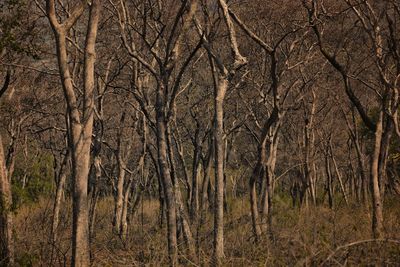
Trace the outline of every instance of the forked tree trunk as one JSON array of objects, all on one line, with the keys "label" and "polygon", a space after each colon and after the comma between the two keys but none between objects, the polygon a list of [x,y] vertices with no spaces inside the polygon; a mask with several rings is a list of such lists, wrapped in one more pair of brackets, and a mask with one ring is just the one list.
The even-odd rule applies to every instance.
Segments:
[{"label": "forked tree trunk", "polygon": [[171,172],[168,161],[167,132],[167,124],[164,104],[165,92],[165,88],[162,84],[158,86],[156,98],[156,124],[157,146],[157,157],[161,180],[163,187],[166,205],[167,221],[167,229],[168,251],[170,266],[177,266],[178,251],[177,242],[176,207],[176,203],[174,191],[174,186],[172,181]]},{"label": "forked tree trunk", "polygon": [[268,149],[268,158],[264,167],[265,171],[265,181],[266,185],[265,187],[264,198],[262,202],[261,215],[261,224],[263,232],[268,233],[272,238],[272,213],[273,205],[272,201],[273,193],[273,185],[275,177],[275,169],[277,157],[277,153],[278,141],[279,139],[277,135],[278,133],[279,125],[275,125],[276,129],[272,129],[273,135],[269,138]]},{"label": "forked tree trunk", "polygon": [[131,176],[128,182],[124,193],[122,209],[120,220],[120,223],[119,234],[123,240],[126,240],[128,231],[128,214],[129,200],[131,196],[132,192],[132,186],[134,177],[131,173]]},{"label": "forked tree trunk", "polygon": [[90,266],[89,238],[89,218],[88,195],[88,178],[90,166],[90,151],[92,139],[94,112],[94,77],[95,47],[101,4],[99,0],[93,0],[90,6],[84,52],[84,68],[83,108],[80,113],[78,102],[73,83],[68,63],[67,35],[69,31],[79,18],[87,5],[87,1],[82,1],[78,3],[68,19],[62,23],[58,22],[54,0],[47,0],[46,12],[55,35],[58,64],[61,81],[68,108],[68,113],[70,124],[69,128],[70,140],[69,145],[71,150],[72,164],[73,200],[72,252],[71,266]]},{"label": "forked tree trunk", "polygon": [[184,241],[186,244],[191,257],[195,256],[194,240],[192,235],[188,221],[188,216],[182,198],[182,196],[179,184],[179,178],[178,180],[175,164],[175,155],[173,150],[172,139],[171,126],[170,128],[168,124],[167,135],[168,157],[170,165],[171,175],[172,179],[174,183],[174,189],[176,204],[177,212],[176,216],[183,236]]}]

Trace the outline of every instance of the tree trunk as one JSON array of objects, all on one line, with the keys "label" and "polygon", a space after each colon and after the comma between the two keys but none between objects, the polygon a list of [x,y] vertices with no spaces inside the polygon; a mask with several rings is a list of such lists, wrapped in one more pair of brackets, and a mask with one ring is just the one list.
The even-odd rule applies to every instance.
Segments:
[{"label": "tree trunk", "polygon": [[122,210],[121,214],[120,225],[119,234],[123,240],[126,240],[127,236],[128,228],[128,214],[129,200],[132,193],[133,176],[131,176],[125,190],[123,200]]},{"label": "tree trunk", "polygon": [[164,103],[164,96],[166,88],[162,85],[159,85],[156,98],[156,128],[157,142],[158,164],[163,187],[166,205],[167,221],[167,229],[168,251],[170,266],[176,266],[177,264],[178,251],[177,242],[176,208],[176,204],[174,191],[174,187],[171,176],[171,173],[168,162],[167,133],[167,124]]},{"label": "tree trunk", "polygon": [[94,226],[96,218],[96,213],[97,203],[99,196],[99,191],[98,184],[100,180],[101,176],[101,160],[99,155],[96,155],[94,159],[93,165],[95,174],[93,175],[95,176],[94,180],[95,180],[93,185],[90,204],[89,216],[89,220],[90,240],[91,240],[94,234]]},{"label": "tree trunk", "polygon": [[118,173],[117,190],[115,198],[114,219],[113,226],[114,224],[114,233],[119,234],[121,230],[121,222],[123,206],[124,198],[124,189],[125,175],[126,173],[124,164],[121,159],[119,159],[118,166]]},{"label": "tree trunk", "polygon": [[67,151],[67,153],[64,157],[63,161],[61,164],[60,169],[57,175],[58,177],[56,192],[53,209],[52,231],[52,241],[55,245],[56,244],[57,240],[57,230],[59,223],[59,216],[61,207],[61,203],[67,176],[67,167],[69,159],[69,151]]},{"label": "tree trunk", "polygon": [[258,220],[258,209],[257,192],[256,185],[257,181],[262,174],[264,173],[262,165],[260,159],[259,159],[254,169],[249,181],[250,191],[250,204],[252,223],[253,233],[255,237],[256,242],[259,241],[261,235],[261,231],[260,224]]},{"label": "tree trunk", "polygon": [[2,138],[0,134],[0,237],[1,235],[0,244],[0,263],[6,266],[14,266],[14,243],[12,234],[13,230],[12,228],[13,224],[13,215],[11,210],[12,204],[11,181],[7,174],[6,163],[3,146]]},{"label": "tree trunk", "polygon": [[47,0],[46,12],[55,35],[59,70],[64,93],[68,108],[68,114],[70,123],[69,127],[70,140],[69,145],[71,150],[72,166],[73,198],[73,215],[72,238],[72,266],[90,266],[89,239],[89,225],[88,218],[89,214],[88,203],[88,179],[90,163],[90,150],[92,138],[94,111],[94,78],[95,46],[97,34],[97,29],[100,13],[100,8],[101,4],[99,0],[93,0],[90,6],[89,17],[86,36],[84,52],[84,75],[83,108],[81,113],[80,111],[68,63],[68,56],[66,39],[68,32],[78,19],[85,9],[87,2],[83,1],[79,2],[76,6],[70,17],[61,25],[58,21],[54,0]]},{"label": "tree trunk", "polygon": [[279,125],[275,125],[276,129],[271,129],[272,135],[269,139],[268,148],[268,158],[264,167],[265,171],[265,184],[266,184],[262,206],[261,213],[261,223],[263,232],[268,233],[272,238],[272,207],[273,185],[275,177],[275,168],[277,156],[277,150],[279,137],[277,136],[278,132]]},{"label": "tree trunk", "polygon": [[387,164],[389,156],[389,152],[390,144],[391,139],[394,128],[393,121],[388,115],[384,114],[383,132],[382,137],[380,153],[379,162],[379,182],[381,198],[381,199],[383,205],[385,192],[387,181]]},{"label": "tree trunk", "polygon": [[214,106],[215,104],[215,126],[214,133],[215,155],[215,171],[216,183],[214,221],[214,259],[218,265],[224,257],[224,186],[224,145],[223,134],[224,136],[223,122],[224,112],[223,107],[224,99],[228,86],[228,81],[226,77],[218,76],[218,84],[216,90]]},{"label": "tree trunk", "polygon": [[346,192],[342,178],[342,177],[338,168],[338,166],[335,158],[331,141],[331,138],[329,143],[330,149],[330,153],[332,160],[332,161],[334,165],[335,172],[339,182],[340,188],[342,192],[346,205],[348,205],[348,200]]},{"label": "tree trunk", "polygon": [[372,210],[373,214],[372,223],[372,227],[373,237],[378,239],[384,237],[383,228],[383,214],[382,210],[383,210],[381,199],[380,189],[379,184],[379,159],[381,147],[382,138],[383,134],[383,111],[380,111],[378,120],[376,125],[375,138],[375,144],[373,154],[371,160],[371,170],[372,204]]},{"label": "tree trunk", "polygon": [[176,204],[177,212],[176,216],[181,228],[184,240],[186,244],[189,251],[191,257],[194,257],[195,253],[193,236],[192,235],[188,221],[188,218],[184,203],[183,204],[182,196],[179,184],[179,180],[176,175],[177,175],[175,164],[175,158],[172,143],[172,138],[171,127],[167,126],[167,132],[168,138],[167,136],[168,157],[170,165],[171,175],[172,179],[174,182],[174,189]]},{"label": "tree trunk", "polygon": [[328,201],[330,209],[333,209],[334,207],[334,195],[332,183],[332,176],[330,164],[329,155],[329,150],[326,151],[325,160],[326,178],[327,178],[326,183],[326,189],[328,193]]},{"label": "tree trunk", "polygon": [[193,156],[192,177],[192,188],[190,208],[190,215],[193,220],[197,219],[197,215],[199,208],[199,200],[198,179],[201,151],[201,149],[199,143],[199,129],[197,128],[195,136],[195,140]]}]

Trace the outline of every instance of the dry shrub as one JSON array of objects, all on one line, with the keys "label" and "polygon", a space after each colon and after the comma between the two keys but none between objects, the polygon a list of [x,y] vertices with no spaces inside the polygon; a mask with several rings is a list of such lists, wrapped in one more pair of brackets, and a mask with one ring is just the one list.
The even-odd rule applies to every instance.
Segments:
[{"label": "dry shrub", "polygon": [[[388,240],[371,241],[370,213],[367,209],[356,203],[346,206],[342,205],[333,210],[323,206],[303,208],[291,207],[288,203],[277,198],[273,212],[273,238],[265,237],[259,242],[255,244],[252,232],[247,195],[242,198],[229,200],[229,209],[226,214],[225,233],[225,266],[314,266],[347,265],[377,265],[394,266],[400,262],[400,209],[398,201],[388,200],[385,204],[385,228]],[[111,198],[99,201],[94,234],[91,247],[93,266],[164,266],[168,264],[166,241],[166,227],[159,228],[159,207],[157,200],[145,200],[142,207],[130,218],[130,226],[125,241],[112,232],[112,224],[113,202]],[[42,199],[36,204],[19,208],[15,222],[17,261],[21,266],[61,266],[68,265],[70,257],[71,208],[69,202],[65,203],[65,207],[62,211],[59,229],[59,243],[53,244],[49,241],[51,220],[52,201]],[[213,215],[208,212],[198,234],[195,222],[192,228],[193,236],[199,238],[198,259],[189,258],[185,252],[185,244],[180,241],[180,263],[185,266],[207,266],[211,264]]]}]

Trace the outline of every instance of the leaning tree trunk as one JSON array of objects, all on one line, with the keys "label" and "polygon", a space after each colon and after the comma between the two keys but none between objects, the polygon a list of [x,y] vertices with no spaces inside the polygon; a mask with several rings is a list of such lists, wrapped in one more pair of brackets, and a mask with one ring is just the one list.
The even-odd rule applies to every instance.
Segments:
[{"label": "leaning tree trunk", "polygon": [[252,223],[253,234],[254,234],[256,242],[259,241],[261,234],[262,233],[258,216],[258,207],[257,194],[256,183],[260,176],[263,176],[264,171],[263,168],[261,160],[259,158],[250,178],[249,182],[250,192],[250,204]]},{"label": "leaning tree trunk", "polygon": [[113,224],[115,233],[120,235],[121,225],[122,213],[124,201],[124,188],[126,171],[125,168],[125,163],[121,161],[123,160],[119,158],[118,163],[118,173],[117,190],[115,198],[114,219]]},{"label": "leaning tree trunk", "polygon": [[380,191],[379,180],[379,159],[381,147],[382,138],[383,134],[383,111],[380,111],[379,117],[378,121],[376,125],[375,136],[375,142],[374,149],[371,160],[371,168],[372,206],[373,217],[372,220],[372,225],[373,237],[378,239],[384,237],[383,228],[383,214],[382,210],[383,210]]},{"label": "leaning tree trunk", "polygon": [[177,178],[177,174],[175,166],[175,158],[172,143],[172,138],[171,127],[166,126],[168,127],[167,132],[168,137],[167,140],[168,155],[170,166],[172,180],[174,181],[174,189],[176,204],[177,212],[176,216],[179,223],[180,229],[182,229],[183,238],[186,244],[191,257],[194,257],[195,253],[194,243],[193,236],[191,232],[189,223],[188,222],[188,218],[184,203],[183,204],[182,196],[179,185],[179,181]]},{"label": "leaning tree trunk", "polygon": [[53,209],[52,232],[52,241],[55,245],[57,241],[57,230],[59,223],[59,218],[61,206],[62,198],[66,181],[67,175],[67,167],[70,156],[69,155],[69,150],[67,150],[67,152],[61,164],[58,174],[57,173],[58,178],[56,192]]},{"label": "leaning tree trunk", "polygon": [[388,163],[390,143],[394,128],[393,122],[392,120],[388,115],[384,114],[383,129],[383,130],[380,153],[379,164],[379,180],[381,199],[383,205],[384,199],[385,191],[387,183],[387,163]]},{"label": "leaning tree trunk", "polygon": [[192,220],[196,220],[199,209],[199,192],[198,187],[199,181],[198,181],[200,162],[201,152],[199,131],[199,127],[197,127],[195,135],[193,156],[192,175],[192,186],[190,209],[190,215],[192,219]]},{"label": "leaning tree trunk", "polygon": [[346,192],[342,178],[342,176],[339,170],[334,154],[332,144],[330,139],[329,147],[330,149],[330,154],[333,164],[334,169],[336,174],[337,180],[338,178],[340,188],[344,198],[346,205],[348,205],[349,204]]},{"label": "leaning tree trunk", "polygon": [[334,197],[333,187],[332,174],[331,170],[329,154],[329,150],[327,149],[325,157],[325,161],[326,179],[326,190],[328,193],[328,201],[330,209],[333,209],[334,207],[334,200],[333,195]]}]

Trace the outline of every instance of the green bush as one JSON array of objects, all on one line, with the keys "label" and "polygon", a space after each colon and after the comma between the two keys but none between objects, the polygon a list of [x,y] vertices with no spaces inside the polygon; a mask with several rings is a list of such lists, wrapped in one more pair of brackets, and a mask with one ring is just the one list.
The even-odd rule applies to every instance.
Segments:
[{"label": "green bush", "polygon": [[50,156],[45,155],[35,159],[31,162],[25,162],[19,165],[17,164],[13,175],[12,182],[13,206],[13,210],[18,209],[21,205],[36,202],[38,201],[40,197],[47,196],[51,194],[53,187],[53,183],[52,160]]}]

